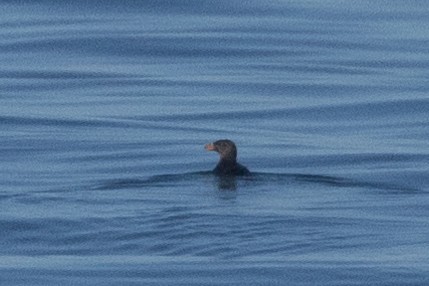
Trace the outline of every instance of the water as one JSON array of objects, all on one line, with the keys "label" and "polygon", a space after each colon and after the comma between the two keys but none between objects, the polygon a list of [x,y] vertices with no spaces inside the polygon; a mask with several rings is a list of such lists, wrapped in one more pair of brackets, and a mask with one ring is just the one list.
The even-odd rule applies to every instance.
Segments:
[{"label": "water", "polygon": [[[8,285],[310,285],[428,285],[429,209],[429,68],[429,4],[425,1],[111,1],[77,1],[66,3],[47,1],[3,1],[0,5],[0,178],[0,285]],[[255,174],[250,178],[222,179],[205,172],[215,167],[217,155],[203,151],[204,144],[224,137],[234,140],[239,148],[239,160]]]}]

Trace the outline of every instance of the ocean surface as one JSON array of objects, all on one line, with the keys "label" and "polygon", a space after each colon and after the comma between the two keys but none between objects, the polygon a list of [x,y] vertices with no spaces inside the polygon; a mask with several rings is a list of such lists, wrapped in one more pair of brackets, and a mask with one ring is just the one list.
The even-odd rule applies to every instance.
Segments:
[{"label": "ocean surface", "polygon": [[[0,285],[429,285],[429,2],[423,0],[297,1],[163,0],[61,1],[0,1]],[[240,162],[253,172],[251,177],[219,178],[210,173],[219,158],[216,153],[204,151],[204,144],[226,138],[236,141]]]}]

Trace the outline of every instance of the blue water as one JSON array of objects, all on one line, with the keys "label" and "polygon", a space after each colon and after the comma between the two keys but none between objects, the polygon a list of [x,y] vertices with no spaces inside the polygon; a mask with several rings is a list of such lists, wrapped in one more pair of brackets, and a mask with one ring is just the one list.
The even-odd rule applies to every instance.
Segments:
[{"label": "blue water", "polygon": [[[0,10],[0,285],[429,285],[429,5],[428,1],[255,1],[168,1],[2,1]],[[240,162],[254,172],[251,178],[218,178],[207,172],[217,163],[217,154],[205,152],[203,145],[225,137],[237,142]]]}]

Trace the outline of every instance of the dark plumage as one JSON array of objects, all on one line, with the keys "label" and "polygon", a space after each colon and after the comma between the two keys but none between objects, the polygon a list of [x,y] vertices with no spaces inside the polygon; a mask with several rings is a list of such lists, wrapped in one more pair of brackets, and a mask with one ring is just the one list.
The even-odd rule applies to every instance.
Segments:
[{"label": "dark plumage", "polygon": [[213,172],[218,175],[232,175],[239,176],[250,175],[250,171],[246,167],[242,165],[237,162],[237,149],[235,144],[231,140],[226,139],[220,140],[205,145],[205,149],[209,151],[215,151],[219,153],[220,159],[217,165],[214,169]]}]

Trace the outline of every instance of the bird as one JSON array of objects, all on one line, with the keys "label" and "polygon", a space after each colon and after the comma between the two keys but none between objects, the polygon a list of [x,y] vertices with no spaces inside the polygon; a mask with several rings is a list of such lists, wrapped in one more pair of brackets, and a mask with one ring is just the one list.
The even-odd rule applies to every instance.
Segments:
[{"label": "bird", "polygon": [[234,142],[228,139],[222,139],[205,145],[205,150],[210,151],[214,151],[218,152],[220,156],[220,160],[216,166],[213,170],[213,173],[220,176],[246,176],[251,174],[249,170],[244,166],[237,162],[237,148]]}]

